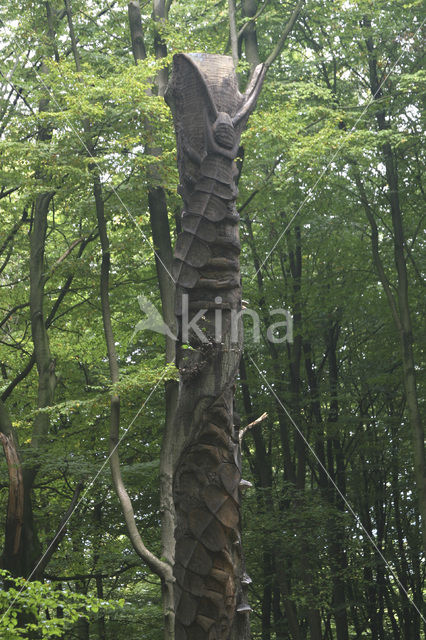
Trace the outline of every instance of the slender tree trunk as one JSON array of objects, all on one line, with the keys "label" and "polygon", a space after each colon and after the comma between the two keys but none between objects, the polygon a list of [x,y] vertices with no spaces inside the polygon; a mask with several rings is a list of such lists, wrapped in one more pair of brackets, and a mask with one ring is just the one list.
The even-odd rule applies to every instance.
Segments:
[{"label": "slender tree trunk", "polygon": [[[349,636],[347,613],[345,580],[343,576],[347,566],[347,560],[345,550],[345,544],[346,532],[341,520],[333,518],[329,525],[330,553],[330,559],[332,567],[333,599],[334,616],[336,624],[336,632],[337,640],[348,640]],[[339,331],[338,324],[332,324],[329,328],[326,341],[328,350],[330,393],[330,402],[329,421],[332,433],[330,437],[332,452],[332,456],[335,461],[335,473],[333,466],[329,468],[329,473],[335,478],[336,484],[344,496],[346,491],[345,468],[342,446],[337,431],[337,425],[339,417],[338,390],[338,371],[337,346]],[[343,499],[331,486],[327,493],[340,514],[344,514],[345,507]]]},{"label": "slender tree trunk", "polygon": [[243,37],[245,46],[245,51],[247,59],[253,68],[260,62],[257,37],[256,24],[253,19],[257,12],[258,6],[257,0],[242,0],[242,14],[244,18],[252,18],[246,26],[243,33]]},{"label": "slender tree trunk", "polygon": [[[423,553],[426,553],[426,464],[424,434],[424,429],[421,419],[418,401],[413,348],[413,337],[411,315],[408,294],[408,277],[405,253],[405,239],[399,195],[399,184],[396,157],[390,143],[386,142],[381,147],[386,173],[393,232],[394,256],[397,275],[397,303],[390,304],[394,321],[399,334],[403,365],[403,378],[412,437],[415,477],[419,510],[422,522]],[[368,54],[370,89],[374,100],[382,99],[383,95],[378,76],[376,51],[371,36],[366,38],[366,46]],[[385,131],[390,129],[390,125],[386,118],[386,112],[379,108],[375,114],[379,131]],[[365,27],[371,28],[371,21],[366,17],[363,22]],[[388,288],[388,283],[381,278],[384,289]],[[373,244],[373,253],[378,254],[378,249]],[[393,296],[392,292],[387,292],[388,301]],[[375,258],[376,263],[381,260],[377,254]],[[374,235],[374,224],[372,228]]]},{"label": "slender tree trunk", "polygon": [[[174,609],[173,600],[173,583],[171,566],[159,559],[146,548],[136,525],[132,503],[122,480],[118,449],[120,420],[120,397],[114,393],[111,398],[110,439],[110,466],[114,486],[120,502],[131,542],[136,552],[152,571],[160,577],[162,585],[164,618],[164,634],[165,640],[173,640]],[[119,371],[112,325],[109,295],[110,260],[110,246],[107,229],[101,183],[94,166],[90,166],[94,176],[94,195],[102,253],[100,287],[103,323],[112,385],[118,384],[119,379]]]},{"label": "slender tree trunk", "polygon": [[[96,573],[95,582],[96,580],[96,593],[98,598],[102,600],[104,599],[103,579],[98,566],[99,556],[99,552],[102,542],[102,537],[104,524],[102,515],[102,502],[98,502],[94,507],[93,514],[95,529],[94,541],[95,545],[93,559],[93,568]],[[103,613],[99,613],[97,624],[98,630],[98,640],[107,640],[105,617]]]},{"label": "slender tree trunk", "polygon": [[[33,228],[30,243],[31,248],[30,265],[30,307],[32,334],[38,377],[38,408],[42,409],[52,404],[56,384],[55,361],[51,356],[44,314],[44,299],[45,271],[44,255],[47,226],[47,217],[49,205],[54,193],[45,193],[38,196],[34,208]],[[31,446],[31,453],[22,474],[23,482],[23,519],[18,553],[9,558],[4,558],[5,568],[9,569],[13,574],[28,577],[33,570],[41,553],[41,549],[34,523],[32,501],[33,484],[39,469],[39,463],[37,457],[44,445],[44,439],[49,430],[50,420],[48,413],[39,412],[34,419]]]},{"label": "slender tree trunk", "polygon": [[264,552],[262,560],[263,568],[263,590],[261,606],[262,640],[271,640],[271,623],[272,601],[272,585],[273,573],[272,558],[270,552]]},{"label": "slender tree trunk", "polygon": [[[38,379],[38,390],[37,407],[42,409],[52,404],[56,385],[55,362],[51,355],[44,308],[45,266],[44,262],[48,210],[55,192],[44,192],[37,195],[33,209],[32,230],[30,240],[30,310],[32,339],[34,347],[34,359],[37,367]],[[40,412],[34,417],[31,444],[31,453],[24,468],[18,474],[16,480],[22,481],[19,491],[22,499],[22,521],[18,517],[13,523],[9,521],[9,527],[6,544],[9,536],[14,540],[11,557],[7,555],[6,548],[3,556],[4,566],[14,575],[28,577],[32,572],[40,555],[41,549],[34,523],[32,503],[33,484],[39,469],[38,454],[44,445],[44,440],[49,430],[50,420],[48,413]],[[37,136],[38,141],[49,142],[51,135],[50,129],[40,126]],[[48,98],[42,98],[39,103],[39,112],[46,111],[48,104]],[[50,26],[49,22],[50,6],[46,1],[48,32],[50,36]],[[19,469],[19,459],[17,450],[15,450],[15,461]],[[42,73],[46,69],[42,66]]]},{"label": "slender tree trunk", "polygon": [[283,622],[284,622],[284,617],[281,608],[281,594],[276,576],[274,576],[273,593],[272,599],[273,619],[273,626],[276,636],[276,640],[286,640],[287,636],[285,630]]},{"label": "slender tree trunk", "polygon": [[[111,397],[110,408],[109,459],[112,478],[115,490],[119,499],[131,542],[136,552],[152,571],[160,577],[162,589],[162,600],[164,615],[164,640],[174,640],[174,631],[173,577],[171,565],[158,558],[145,546],[136,524],[132,503],[126,489],[122,478],[118,448],[120,425],[120,397],[114,392]],[[100,279],[100,291],[102,315],[105,341],[107,351],[111,382],[115,386],[119,380],[119,368],[115,345],[112,322],[109,289],[111,258],[110,244],[108,235],[101,181],[96,163],[92,162],[88,167],[93,177],[93,191],[102,255]],[[72,49],[77,72],[81,70],[80,58],[75,35],[70,0],[65,0],[65,3]],[[86,119],[83,124],[86,137],[86,145],[90,157],[95,159],[96,151],[91,136],[90,122]],[[139,15],[137,3],[130,3],[137,12],[132,12],[129,6],[129,17],[132,25],[137,24]],[[138,39],[139,31],[136,38],[132,35],[133,44]]]},{"label": "slender tree trunk", "polygon": [[20,565],[20,551],[22,551],[21,540],[23,531],[24,519],[24,505],[25,497],[22,465],[19,456],[17,442],[7,410],[0,400],[0,438],[3,448],[8,468],[9,478],[9,491],[4,542],[4,544],[1,562],[2,567],[10,571],[14,576],[23,575]]},{"label": "slender tree trunk", "polygon": [[289,634],[292,640],[302,640],[303,634],[299,625],[297,611],[295,603],[291,598],[291,593],[288,581],[285,572],[285,559],[278,557],[276,563],[277,579],[279,587],[283,597],[284,608],[286,615],[289,632]]},{"label": "slender tree trunk", "polygon": [[[155,260],[162,307],[163,320],[173,335],[176,335],[175,300],[175,283],[171,276],[173,256],[166,195],[157,175],[157,170],[152,167],[148,192],[148,203],[153,244],[155,249]],[[173,456],[174,438],[173,429],[178,393],[178,385],[175,380],[165,382],[165,400],[166,416],[160,458],[160,507],[162,523],[161,529],[162,545],[162,556],[172,568],[174,561],[174,551],[175,547],[174,534],[175,519],[173,497]],[[146,58],[146,53],[139,2],[132,0],[128,6],[129,23],[134,58],[136,65]],[[154,4],[155,32],[155,49],[157,58],[164,57],[167,53],[161,34],[161,29],[167,17],[164,0],[156,0]],[[166,363],[175,363],[175,340],[166,334]],[[157,82],[159,96],[164,94],[168,72],[166,68],[160,71]],[[162,149],[147,149],[148,154],[159,155]],[[145,125],[148,134],[151,128],[148,121]]]}]

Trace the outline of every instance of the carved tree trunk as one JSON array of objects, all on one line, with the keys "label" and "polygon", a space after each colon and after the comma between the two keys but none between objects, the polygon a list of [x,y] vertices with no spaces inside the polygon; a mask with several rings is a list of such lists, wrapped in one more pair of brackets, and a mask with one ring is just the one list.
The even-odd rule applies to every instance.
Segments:
[{"label": "carved tree trunk", "polygon": [[239,313],[241,306],[239,219],[235,204],[237,193],[235,164],[241,133],[254,106],[264,78],[264,67],[259,65],[244,95],[240,94],[231,58],[217,55],[193,54],[175,56],[172,77],[165,97],[173,112],[177,138],[180,193],[183,199],[182,228],[175,247],[174,274],[176,281],[176,308],[181,344],[176,353],[180,374],[179,398],[175,424],[174,471],[173,493],[176,511],[175,600],[176,622],[176,640],[242,640],[249,637],[248,607],[245,592],[249,580],[244,571],[240,533],[241,459],[237,425],[233,412],[234,392],[242,346],[242,333]]}]

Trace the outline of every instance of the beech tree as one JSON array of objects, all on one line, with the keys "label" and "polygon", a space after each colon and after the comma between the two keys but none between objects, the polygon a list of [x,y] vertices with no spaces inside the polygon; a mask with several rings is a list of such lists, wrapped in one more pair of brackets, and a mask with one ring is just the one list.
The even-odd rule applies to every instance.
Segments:
[{"label": "beech tree", "polygon": [[[421,421],[422,292],[421,235],[424,207],[421,90],[423,86],[420,3],[358,2],[197,2],[52,1],[0,4],[0,437],[4,455],[0,457],[1,568],[0,636],[13,638],[59,634],[66,638],[160,638],[185,637],[249,637],[265,640],[351,639],[418,640],[424,636],[424,454]],[[232,304],[238,312],[241,294],[246,311],[243,345],[228,353],[211,338],[216,314],[228,326]],[[200,335],[185,334],[181,294],[188,294],[188,316],[207,308]],[[210,74],[223,59],[232,90],[226,106]],[[276,309],[286,310],[293,323],[269,339]],[[258,64],[263,76],[262,91],[243,131],[248,112]],[[183,69],[190,91],[179,84],[176,67]],[[183,105],[195,114],[180,122]],[[246,479],[244,497],[236,485]]]}]

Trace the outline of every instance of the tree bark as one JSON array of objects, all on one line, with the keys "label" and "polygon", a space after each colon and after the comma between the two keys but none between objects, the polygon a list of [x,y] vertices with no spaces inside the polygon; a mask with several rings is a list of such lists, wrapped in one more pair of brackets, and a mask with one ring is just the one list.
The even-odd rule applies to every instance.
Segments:
[{"label": "tree bark", "polygon": [[9,492],[6,521],[4,545],[2,557],[2,566],[7,569],[11,570],[18,561],[18,557],[21,546],[21,540],[24,516],[24,488],[22,467],[11,423],[6,409],[0,400],[0,440],[2,444],[8,468],[9,478]]},{"label": "tree bark", "polygon": [[219,640],[244,640],[250,636],[241,544],[240,502],[241,458],[238,433],[234,423],[233,406],[235,383],[242,348],[241,303],[238,215],[236,209],[235,161],[241,134],[262,86],[264,75],[263,65],[258,68],[245,94],[241,96],[231,57],[204,54],[175,55],[172,78],[165,96],[173,112],[177,138],[180,191],[183,198],[182,229],[175,248],[174,271],[177,289],[176,306],[180,339],[186,348],[179,349],[177,358],[180,375],[179,398],[175,423],[174,484],[173,490],[176,513],[175,594],[176,618],[176,640],[194,640],[207,637]]}]

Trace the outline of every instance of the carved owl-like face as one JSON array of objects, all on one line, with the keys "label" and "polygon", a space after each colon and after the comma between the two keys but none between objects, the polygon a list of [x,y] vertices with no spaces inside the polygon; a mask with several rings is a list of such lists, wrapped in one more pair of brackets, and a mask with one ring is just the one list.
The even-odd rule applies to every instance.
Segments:
[{"label": "carved owl-like face", "polygon": [[213,132],[215,140],[221,147],[228,149],[233,149],[235,142],[235,130],[230,116],[225,112],[219,112],[218,116],[213,126]]}]

